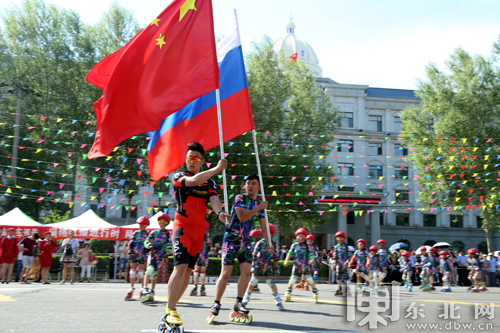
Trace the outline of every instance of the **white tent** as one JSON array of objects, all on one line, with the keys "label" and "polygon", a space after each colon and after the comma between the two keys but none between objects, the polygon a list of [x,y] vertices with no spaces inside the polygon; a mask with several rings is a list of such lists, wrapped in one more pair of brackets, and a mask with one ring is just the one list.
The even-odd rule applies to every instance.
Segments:
[{"label": "white tent", "polygon": [[[158,221],[158,217],[164,213],[160,211],[159,210],[154,216],[149,219],[150,223],[150,225],[145,229],[149,230],[153,230],[161,228],[160,227]],[[122,228],[131,229],[139,229],[139,224],[135,223],[136,224],[122,226]],[[173,230],[173,221],[172,218],[170,222],[165,229],[169,230]]]},{"label": "white tent", "polygon": [[66,238],[68,230],[73,230],[75,233],[75,238],[86,238],[110,240],[120,240],[120,228],[112,224],[107,222],[94,213],[92,210],[87,210],[86,212],[77,217],[61,222],[45,225],[44,227],[50,231],[55,238]]},{"label": "white tent", "polygon": [[16,207],[10,211],[0,217],[0,227],[10,228],[14,228],[15,232],[14,236],[19,238],[32,235],[33,233],[37,233],[42,236],[43,225],[35,221],[29,217],[22,211]]},{"label": "white tent", "polygon": [[10,211],[0,217],[0,226],[9,227],[7,226],[18,227],[39,227],[43,225],[35,221],[28,216],[22,211],[16,207]]}]

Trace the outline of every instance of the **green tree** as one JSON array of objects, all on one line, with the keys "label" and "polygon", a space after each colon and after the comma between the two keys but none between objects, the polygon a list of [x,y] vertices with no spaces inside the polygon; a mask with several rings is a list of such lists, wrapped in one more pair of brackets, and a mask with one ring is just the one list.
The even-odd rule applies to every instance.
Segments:
[{"label": "green tree", "polygon": [[[306,227],[310,228],[327,221],[326,215],[322,216],[316,212],[325,210],[325,206],[315,203],[326,186],[331,186],[331,178],[334,174],[333,169],[324,162],[324,158],[333,148],[324,143],[333,142],[335,128],[338,126],[339,115],[332,105],[332,101],[316,84],[314,74],[302,63],[294,63],[273,51],[271,40],[267,36],[262,42],[254,44],[254,48],[246,57],[246,63],[249,89],[262,169],[265,193],[270,204],[270,222],[280,226],[282,231],[291,231],[298,227]],[[227,171],[229,201],[231,205],[236,194],[243,193],[244,177],[257,171],[251,132],[225,143],[225,151],[228,155],[229,166]],[[219,147],[208,151],[207,161],[215,163],[220,156]],[[315,213],[302,213],[306,210],[310,210]]]},{"label": "green tree", "polygon": [[453,207],[449,212],[446,208],[443,213],[460,212],[473,209],[481,208],[489,251],[492,250],[491,232],[499,226],[500,217],[494,205],[500,204],[500,199],[496,194],[498,187],[496,183],[498,168],[496,162],[496,155],[492,149],[495,143],[487,138],[500,138],[500,125],[498,116],[500,105],[500,80],[498,64],[493,57],[488,58],[478,55],[471,55],[461,48],[457,48],[446,62],[446,70],[441,70],[434,64],[429,64],[426,68],[427,80],[419,82],[417,94],[422,100],[422,108],[406,108],[401,115],[403,122],[402,140],[405,145],[415,148],[408,157],[418,171],[419,181],[422,185],[419,191],[419,199],[424,207],[436,208],[440,211],[445,207]]}]

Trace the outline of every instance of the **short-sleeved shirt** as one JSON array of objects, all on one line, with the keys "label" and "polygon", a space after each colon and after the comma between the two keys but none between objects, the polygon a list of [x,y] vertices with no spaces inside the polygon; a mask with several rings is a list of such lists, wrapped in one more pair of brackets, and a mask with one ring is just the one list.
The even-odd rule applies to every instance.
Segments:
[{"label": "short-sleeved shirt", "polygon": [[444,272],[449,272],[451,271],[453,266],[449,260],[450,259],[440,259],[439,261],[439,265],[443,273]]},{"label": "short-sleeved shirt", "polygon": [[360,268],[365,269],[366,267],[366,261],[369,254],[369,253],[366,249],[360,250],[359,249],[355,251],[353,255],[355,257],[357,261],[357,267]]},{"label": "short-sleeved shirt", "polygon": [[257,265],[263,267],[270,264],[273,259],[276,263],[279,258],[279,251],[276,243],[272,240],[272,244],[274,248],[274,252],[271,252],[270,248],[267,245],[267,241],[264,239],[260,239],[254,247],[253,254],[254,258],[257,258]]},{"label": "short-sleeved shirt", "polygon": [[259,210],[258,213],[251,217],[248,221],[242,222],[239,219],[236,213],[236,210],[242,208],[246,210],[251,210],[261,203],[258,199],[253,200],[246,194],[237,195],[233,203],[233,207],[231,213],[231,221],[225,228],[224,238],[224,242],[227,241],[241,240],[243,242],[251,242],[249,235],[251,230],[254,228],[255,222],[261,218],[265,218],[264,210]]},{"label": "short-sleeved shirt", "polygon": [[150,233],[146,240],[146,242],[152,245],[152,246],[156,251],[156,258],[158,259],[162,259],[166,257],[167,255],[167,246],[170,241],[171,241],[170,237],[170,233],[166,230],[157,229]]},{"label": "short-sleeved shirt", "polygon": [[136,231],[135,231],[129,243],[129,247],[131,250],[131,254],[134,256],[142,256],[146,254],[145,246],[144,242],[145,242],[148,236],[148,232],[147,230],[141,231],[142,230],[138,230]]},{"label": "short-sleeved shirt", "polygon": [[177,208],[174,220],[174,228],[178,228],[182,225],[188,227],[199,227],[204,229],[204,224],[206,220],[207,206],[211,196],[217,195],[216,184],[212,179],[208,179],[205,183],[191,187],[187,187],[185,183],[186,179],[195,175],[187,171],[176,173],[173,178],[172,182],[175,189],[175,196],[177,203]]},{"label": "short-sleeved shirt", "polygon": [[376,254],[374,255],[370,253],[368,256],[369,261],[370,261],[368,269],[370,271],[375,270],[379,270],[381,265],[381,262],[379,254]]},{"label": "short-sleeved shirt", "polygon": [[377,254],[379,255],[380,262],[383,266],[387,265],[388,261],[388,251],[385,249],[379,249]]},{"label": "short-sleeved shirt", "polygon": [[290,256],[295,258],[295,262],[300,264],[307,265],[309,261],[310,260],[314,258],[314,254],[311,250],[309,246],[306,242],[300,243],[297,242],[292,244],[288,253]]},{"label": "short-sleeved shirt", "polygon": [[26,256],[33,256],[34,254],[34,247],[36,243],[36,241],[31,239],[31,238],[26,237],[22,239],[20,243],[24,248],[23,255]]},{"label": "short-sleeved shirt", "polygon": [[341,244],[340,243],[334,246],[333,255],[334,258],[337,262],[337,264],[343,266],[344,264],[348,259],[348,247],[345,243]]}]

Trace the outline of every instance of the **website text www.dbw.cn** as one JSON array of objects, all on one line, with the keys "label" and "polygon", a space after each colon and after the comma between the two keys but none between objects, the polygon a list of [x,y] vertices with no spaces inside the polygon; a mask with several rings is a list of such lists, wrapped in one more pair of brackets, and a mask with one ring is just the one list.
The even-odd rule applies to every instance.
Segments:
[{"label": "website text www.dbw.cn", "polygon": [[473,331],[479,331],[477,332],[486,331],[493,331],[494,323],[464,323],[453,321],[449,321],[445,323],[405,323],[407,330],[412,331],[466,331],[464,332]]}]

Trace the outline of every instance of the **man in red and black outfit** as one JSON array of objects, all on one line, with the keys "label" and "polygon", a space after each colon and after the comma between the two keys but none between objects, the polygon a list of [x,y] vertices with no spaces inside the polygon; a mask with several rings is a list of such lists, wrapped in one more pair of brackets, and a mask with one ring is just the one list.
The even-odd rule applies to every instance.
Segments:
[{"label": "man in red and black outfit", "polygon": [[202,166],[205,162],[204,156],[205,152],[203,147],[199,142],[188,143],[188,149],[186,159],[186,165],[187,171],[175,174],[173,178],[173,185],[175,189],[175,196],[177,203],[177,209],[174,221],[173,243],[174,269],[168,284],[168,303],[166,307],[166,320],[169,324],[182,325],[182,321],[176,310],[176,304],[188,286],[190,277],[203,246],[204,241],[207,206],[209,201],[219,220],[225,223],[229,221],[229,216],[222,211],[221,204],[217,194],[215,182],[210,177],[227,168],[227,161],[223,159],[219,160],[217,166],[206,171],[200,172]]}]

